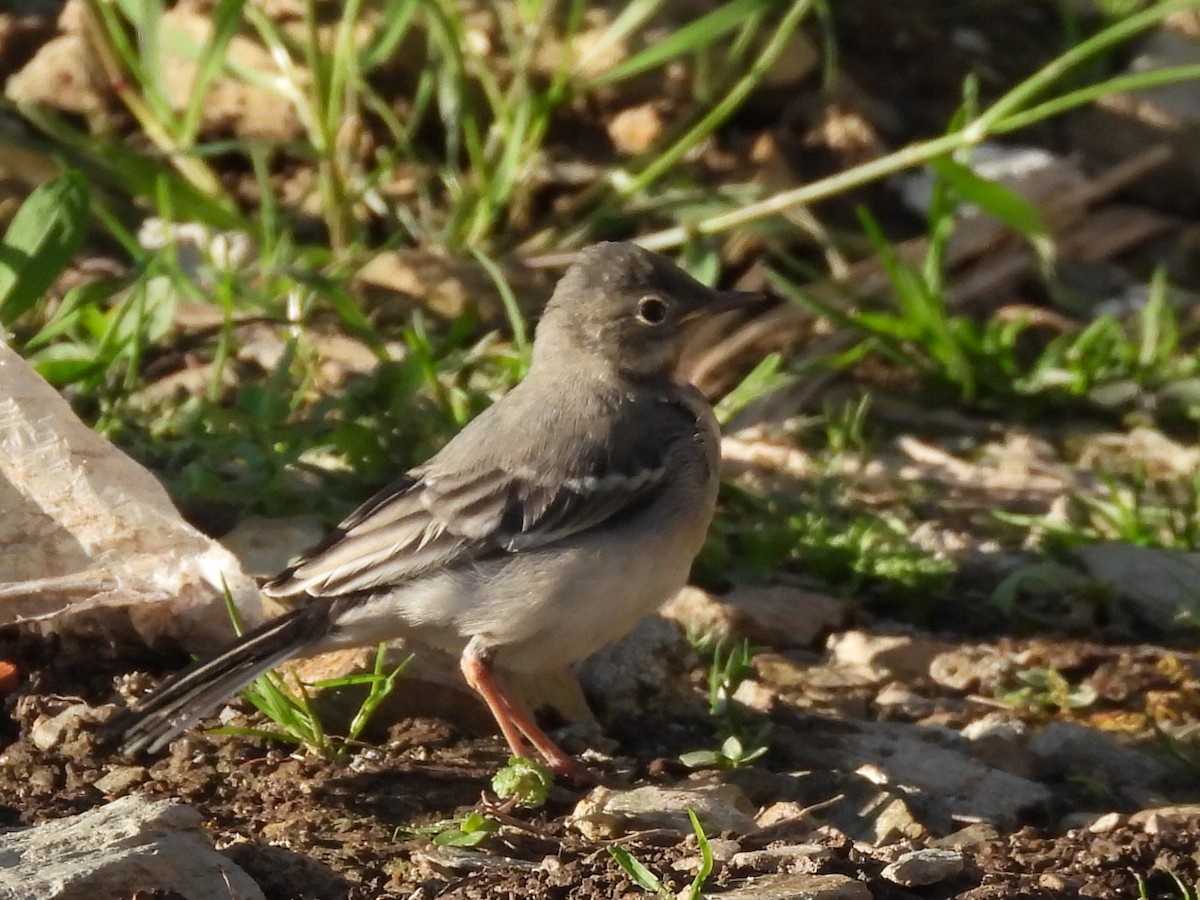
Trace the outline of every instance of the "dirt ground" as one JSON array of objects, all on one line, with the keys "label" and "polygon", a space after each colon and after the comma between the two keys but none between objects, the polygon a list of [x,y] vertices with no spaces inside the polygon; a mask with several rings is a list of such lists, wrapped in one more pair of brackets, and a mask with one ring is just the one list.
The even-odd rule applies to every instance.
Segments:
[{"label": "dirt ground", "polygon": [[[585,839],[565,821],[583,792],[556,787],[544,809],[515,812],[509,825],[473,851],[435,847],[421,829],[463,814],[480,802],[507,753],[500,738],[468,736],[441,719],[412,719],[395,722],[381,741],[336,761],[295,754],[256,741],[195,731],[158,759],[126,760],[95,744],[93,723],[85,715],[47,752],[32,742],[35,725],[77,698],[101,708],[113,698],[113,680],[130,667],[130,653],[76,639],[40,638],[7,630],[0,637],[0,656],[28,661],[29,680],[7,704],[13,713],[0,734],[5,746],[0,774],[0,825],[30,824],[83,811],[107,799],[95,782],[114,770],[124,777],[108,798],[131,791],[179,799],[201,810],[216,845],[255,879],[269,898],[504,897],[559,898],[633,897],[642,894],[603,849],[605,842]],[[1200,805],[1165,807],[1200,797],[1194,775],[1179,767],[1168,790],[1157,792],[1161,813],[1148,818],[1118,785],[1087,783],[1080,771],[1042,774],[1053,798],[1007,830],[956,822],[937,832],[881,846],[852,838],[823,818],[831,782],[805,783],[823,741],[834,741],[848,717],[811,709],[863,709],[867,718],[905,719],[877,703],[862,703],[863,686],[814,691],[804,700],[776,707],[771,751],[759,762],[724,776],[762,806],[788,798],[815,809],[802,840],[826,849],[806,873],[847,875],[866,884],[874,898],[1138,897],[1140,875],[1150,896],[1176,897],[1173,876],[1190,885],[1200,878]],[[1010,641],[996,649],[1032,661],[1074,661],[1068,673],[1106,695],[1089,713],[1093,720],[1144,716],[1147,697],[1175,704],[1180,714],[1197,701],[1168,672],[1177,655],[1157,647]],[[597,768],[614,785],[687,785],[692,776],[676,756],[708,741],[712,729],[701,705],[664,710],[651,700],[646,712],[609,725],[620,751]],[[930,886],[905,888],[880,876],[883,867],[903,850],[925,846],[955,848],[965,854],[962,872]],[[671,866],[696,854],[695,839],[661,830],[622,838],[620,844],[679,889],[690,879]],[[981,715],[988,707],[957,703],[965,693],[935,689],[915,678],[910,688],[942,708],[940,720],[950,726]],[[768,829],[735,839],[741,852],[788,843]],[[708,883],[713,891],[759,873],[726,864]],[[702,682],[705,669],[696,661],[682,679]],[[1094,823],[1102,810],[1123,812]]]}]

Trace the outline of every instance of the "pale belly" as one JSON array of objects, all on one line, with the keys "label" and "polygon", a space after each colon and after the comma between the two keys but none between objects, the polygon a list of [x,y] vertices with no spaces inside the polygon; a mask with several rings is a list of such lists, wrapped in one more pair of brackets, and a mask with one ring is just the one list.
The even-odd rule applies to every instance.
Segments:
[{"label": "pale belly", "polygon": [[460,653],[470,639],[481,635],[500,666],[518,672],[546,671],[572,664],[628,632],[640,620],[672,597],[686,582],[693,559],[701,547],[711,519],[716,489],[715,483],[705,488],[700,502],[668,503],[626,524],[635,533],[588,532],[541,550],[517,553],[419,579],[388,594],[367,601],[340,622],[336,643],[343,645],[369,643],[387,636],[413,636],[453,653]]}]

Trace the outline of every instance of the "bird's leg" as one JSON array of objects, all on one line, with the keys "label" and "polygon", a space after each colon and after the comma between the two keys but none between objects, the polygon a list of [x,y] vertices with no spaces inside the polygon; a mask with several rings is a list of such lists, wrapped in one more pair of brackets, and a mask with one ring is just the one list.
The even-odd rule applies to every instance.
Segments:
[{"label": "bird's leg", "polygon": [[555,773],[580,781],[589,779],[587,771],[561,749],[537,724],[532,715],[510,698],[494,676],[489,651],[476,636],[468,644],[461,657],[460,666],[468,684],[483,698],[514,754],[525,757],[528,753],[522,736],[527,737]]}]

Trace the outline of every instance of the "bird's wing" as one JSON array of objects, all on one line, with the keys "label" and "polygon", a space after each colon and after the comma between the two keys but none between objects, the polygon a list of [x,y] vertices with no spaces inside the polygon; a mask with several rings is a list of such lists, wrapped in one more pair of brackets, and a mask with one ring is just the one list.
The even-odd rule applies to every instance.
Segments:
[{"label": "bird's wing", "polygon": [[324,596],[373,590],[406,581],[436,568],[466,564],[487,556],[537,549],[641,508],[664,482],[668,441],[648,439],[644,434],[613,447],[576,448],[565,470],[549,471],[534,464],[507,469],[479,466],[452,472],[432,462],[388,486],[353,512],[325,542],[263,588],[273,596],[309,595]]}]

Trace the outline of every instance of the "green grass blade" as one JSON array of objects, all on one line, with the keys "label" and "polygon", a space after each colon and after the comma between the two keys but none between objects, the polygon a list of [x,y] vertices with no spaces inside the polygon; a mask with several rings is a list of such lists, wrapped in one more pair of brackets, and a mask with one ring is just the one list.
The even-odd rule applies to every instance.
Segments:
[{"label": "green grass blade", "polygon": [[58,178],[36,189],[18,209],[0,245],[0,323],[7,325],[36,304],[67,265],[82,243],[88,225],[89,184],[79,172],[69,171]]},{"label": "green grass blade", "polygon": [[696,51],[713,43],[726,33],[742,24],[746,18],[769,11],[779,6],[778,0],[732,0],[697,20],[675,31],[667,38],[642,51],[621,64],[591,80],[587,86],[592,89],[616,83],[660,66],[679,56]]},{"label": "green grass blade", "polygon": [[1053,256],[1054,246],[1048,230],[1036,206],[1016,192],[1002,184],[979,176],[968,167],[957,162],[947,156],[932,160],[929,166],[951,186],[962,200],[975,205],[989,215],[1023,235],[1028,239],[1042,259],[1047,261]]},{"label": "green grass blade", "polygon": [[656,875],[647,868],[628,851],[622,847],[615,845],[607,848],[608,853],[612,856],[623,871],[641,888],[666,900],[674,900],[674,896]]},{"label": "green grass blade", "polygon": [[211,38],[201,52],[187,104],[179,130],[180,145],[189,146],[195,141],[209,88],[224,67],[228,46],[242,24],[241,12],[244,0],[221,0],[209,15],[213,28]]}]

